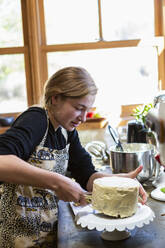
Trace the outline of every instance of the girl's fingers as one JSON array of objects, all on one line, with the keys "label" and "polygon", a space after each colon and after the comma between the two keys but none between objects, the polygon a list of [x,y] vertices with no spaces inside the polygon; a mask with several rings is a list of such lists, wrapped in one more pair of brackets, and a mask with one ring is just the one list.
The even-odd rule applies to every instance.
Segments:
[{"label": "girl's fingers", "polygon": [[144,204],[147,202],[147,194],[143,187],[141,186],[143,185],[140,185],[139,192],[140,197],[140,201],[143,205]]},{"label": "girl's fingers", "polygon": [[[147,201],[147,194],[142,185],[140,183],[139,194],[139,201],[140,203],[145,204]],[[129,176],[132,178],[136,178],[138,174],[142,171],[143,167],[141,164],[138,168],[133,171],[129,173]]]},{"label": "girl's fingers", "polygon": [[130,178],[136,178],[138,174],[142,171],[143,167],[141,164],[140,166],[133,171],[129,172],[128,174]]}]

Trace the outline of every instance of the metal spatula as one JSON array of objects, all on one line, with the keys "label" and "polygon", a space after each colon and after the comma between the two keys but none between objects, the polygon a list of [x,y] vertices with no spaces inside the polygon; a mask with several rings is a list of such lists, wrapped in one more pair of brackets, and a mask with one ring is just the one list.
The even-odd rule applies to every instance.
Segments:
[{"label": "metal spatula", "polygon": [[[91,192],[87,192],[86,194],[85,192],[85,198],[88,204],[91,204],[92,200],[92,193]],[[78,203],[74,203],[74,206],[80,206],[80,204]]]},{"label": "metal spatula", "polygon": [[123,148],[118,136],[115,130],[108,124],[108,128],[111,136],[112,136],[113,139],[116,144],[116,148],[121,149],[119,150],[123,151]]}]

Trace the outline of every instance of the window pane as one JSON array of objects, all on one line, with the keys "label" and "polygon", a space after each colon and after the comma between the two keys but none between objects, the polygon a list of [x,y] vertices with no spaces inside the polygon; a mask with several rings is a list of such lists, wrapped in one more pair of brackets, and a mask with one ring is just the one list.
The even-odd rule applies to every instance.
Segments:
[{"label": "window pane", "polygon": [[20,4],[20,0],[0,0],[0,32],[1,36],[0,41],[0,47],[1,47],[22,46],[23,44],[22,23],[21,8]]},{"label": "window pane", "polygon": [[101,0],[102,14],[103,36],[105,40],[120,40],[137,39],[146,37],[148,38],[154,36],[154,0]]},{"label": "window pane", "polygon": [[24,66],[24,56],[22,55],[1,55],[0,58],[0,113],[20,112],[24,110],[27,106],[26,88],[26,84]]},{"label": "window pane", "polygon": [[98,15],[97,0],[59,0],[54,0],[52,1],[48,0],[44,0],[45,10],[45,18],[47,38],[47,43],[50,44],[66,43],[85,42],[93,41],[98,39]]},{"label": "window pane", "polygon": [[108,49],[84,51],[60,52],[52,53],[48,54],[48,62],[49,76],[59,69],[66,66],[81,66],[87,69],[91,74],[99,88],[99,92],[94,105],[101,110],[114,115],[119,111],[121,105],[148,103],[152,101],[154,96],[157,91],[158,80],[157,63],[157,54],[156,49],[152,48],[116,48],[114,49]]}]

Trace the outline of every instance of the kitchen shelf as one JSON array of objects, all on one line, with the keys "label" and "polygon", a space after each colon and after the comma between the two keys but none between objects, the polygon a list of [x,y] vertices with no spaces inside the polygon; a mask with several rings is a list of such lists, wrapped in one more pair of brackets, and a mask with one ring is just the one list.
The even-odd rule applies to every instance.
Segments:
[{"label": "kitchen shelf", "polygon": [[75,129],[79,130],[83,130],[94,129],[100,129],[106,127],[106,126],[108,122],[108,120],[103,118],[102,118],[98,121],[99,120],[93,121],[87,121],[83,123],[82,123]]}]

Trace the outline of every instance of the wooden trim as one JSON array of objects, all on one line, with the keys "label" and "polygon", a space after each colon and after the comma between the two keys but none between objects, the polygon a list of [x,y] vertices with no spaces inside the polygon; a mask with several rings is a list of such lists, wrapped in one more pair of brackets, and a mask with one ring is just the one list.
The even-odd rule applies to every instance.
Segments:
[{"label": "wooden trim", "polygon": [[[111,48],[129,47],[144,46],[159,46],[162,44],[163,38],[164,37],[155,37],[152,39],[144,39],[132,40],[112,41],[100,41],[88,43],[78,43],[70,44],[50,45],[46,45],[45,42],[41,42],[41,39],[40,42],[44,45],[41,45],[41,48],[42,52],[64,51],[71,50],[77,50],[92,49]],[[27,47],[10,47],[12,48],[0,48],[0,54],[11,54],[24,53],[27,51]],[[28,32],[24,32],[25,44],[25,46],[29,45],[28,44],[28,36],[25,34]],[[26,23],[24,29],[27,29]],[[26,21],[23,18],[24,22]],[[23,10],[22,10],[23,12],[25,11]]]},{"label": "wooden trim", "polygon": [[6,48],[0,48],[0,55],[13,54],[21,54],[25,52],[26,50],[26,48],[24,47],[8,47]]},{"label": "wooden trim", "polygon": [[27,8],[27,17],[28,31],[28,35],[29,41],[28,39],[29,47],[29,53],[30,63],[32,75],[32,85],[33,97],[34,101],[33,104],[39,103],[42,92],[41,86],[41,82],[40,71],[41,71],[40,64],[40,37],[40,30],[38,26],[38,20],[37,5],[38,1],[31,0],[27,0],[26,2]]},{"label": "wooden trim", "polygon": [[41,43],[40,36],[41,38],[40,29],[38,18],[39,18],[38,13],[39,8],[38,7],[38,1],[30,0],[23,0],[21,1],[22,5],[23,21],[24,33],[24,42],[27,47],[28,47],[28,51],[26,55],[25,56],[26,74],[27,78],[27,83],[28,95],[32,97],[31,102],[29,98],[29,103],[32,104],[36,104],[40,102],[41,94],[42,94],[41,77],[41,65],[40,67],[41,59],[41,53],[40,49]]},{"label": "wooden trim", "polygon": [[139,46],[142,47],[149,46],[153,46],[158,47],[161,43],[162,45],[163,37],[155,37],[152,39],[145,39],[131,40],[113,41],[107,42],[109,41],[102,41],[87,43],[79,43],[69,44],[51,45],[43,46],[41,47],[42,51],[48,52],[61,51],[67,51],[80,50],[97,49],[112,48],[131,47],[135,47]]},{"label": "wooden trim", "polygon": [[[44,6],[43,1],[38,1],[38,11],[39,17],[38,19],[39,23],[41,37],[40,35],[41,42],[40,40],[41,45],[42,45],[46,46],[47,42],[46,41],[46,30],[45,23]],[[41,55],[40,53],[41,59],[40,63],[41,69],[41,79],[42,89],[43,87],[45,82],[48,78],[48,68],[47,55],[41,48]]]},{"label": "wooden trim", "polygon": [[8,117],[12,116],[16,119],[21,113],[20,112],[17,112],[13,113],[0,113],[0,117]]},{"label": "wooden trim", "polygon": [[22,0],[22,10],[23,22],[24,38],[24,42],[27,47],[25,55],[25,62],[26,74],[27,84],[26,82],[28,101],[28,105],[32,105],[40,102],[40,99],[42,94],[44,82],[48,79],[48,75],[47,56],[45,52],[41,50],[41,45],[46,45],[45,26],[44,20],[44,16],[43,1],[39,0],[34,1],[32,0]]},{"label": "wooden trim", "polygon": [[22,19],[23,31],[24,43],[26,47],[27,48],[25,53],[24,54],[25,69],[26,79],[26,83],[27,97],[27,101],[29,106],[33,104],[34,102],[33,90],[32,83],[32,74],[30,62],[29,44],[28,29],[27,13],[27,8],[26,1],[22,0],[21,2],[22,14]]},{"label": "wooden trim", "polygon": [[163,35],[163,1],[161,0],[154,0],[154,13],[155,19],[154,17],[155,23],[155,34],[156,36],[160,36]]},{"label": "wooden trim", "polygon": [[165,36],[165,0],[161,0],[161,2],[160,0],[161,4],[162,10],[161,8],[162,14],[162,34],[161,35]]},{"label": "wooden trim", "polygon": [[164,37],[164,41],[162,45],[163,46],[159,46],[157,49],[158,53],[158,89],[161,90],[165,90],[165,39]]},{"label": "wooden trim", "polygon": [[101,0],[98,0],[98,10],[99,24],[99,39],[100,41],[103,40],[102,26],[102,20],[101,7]]},{"label": "wooden trim", "polygon": [[158,57],[158,90],[165,90],[165,37],[164,39],[165,33],[165,0],[154,0],[155,18],[155,35],[158,36],[162,36],[163,39],[161,44],[157,47]]}]

